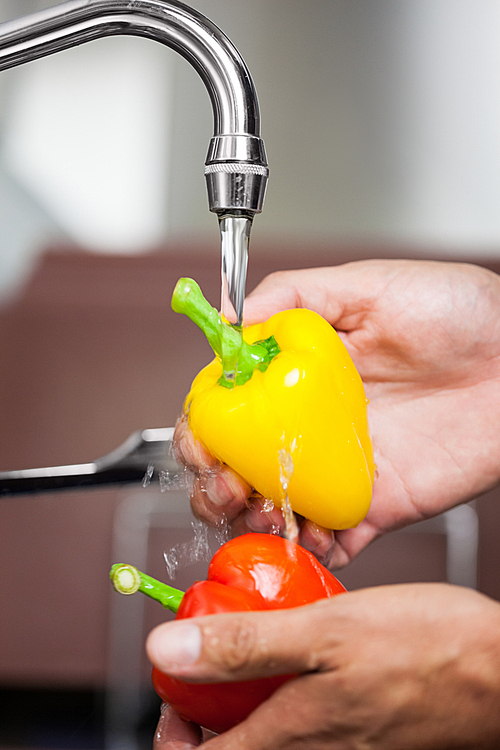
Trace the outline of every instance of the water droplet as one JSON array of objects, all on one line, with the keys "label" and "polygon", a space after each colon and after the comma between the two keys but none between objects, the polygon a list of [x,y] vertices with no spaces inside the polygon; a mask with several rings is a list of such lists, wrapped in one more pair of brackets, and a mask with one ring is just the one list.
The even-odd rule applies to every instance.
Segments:
[{"label": "water droplet", "polygon": [[273,511],[275,506],[274,505],[273,501],[269,498],[265,498],[263,503],[262,505],[261,512],[265,513],[269,513]]},{"label": "water droplet", "polygon": [[142,481],[142,486],[145,488],[149,487],[154,473],[154,468],[155,468],[153,463],[150,463],[148,466],[145,474]]}]

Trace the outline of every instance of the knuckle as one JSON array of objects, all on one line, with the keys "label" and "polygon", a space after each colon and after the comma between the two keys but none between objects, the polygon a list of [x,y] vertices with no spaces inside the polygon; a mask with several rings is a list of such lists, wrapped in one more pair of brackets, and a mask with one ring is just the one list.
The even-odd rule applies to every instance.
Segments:
[{"label": "knuckle", "polygon": [[231,674],[235,674],[246,671],[254,665],[256,661],[259,661],[262,655],[259,645],[258,633],[255,624],[244,617],[236,619],[232,626],[230,631],[224,634],[223,648],[220,648],[220,642],[213,644],[215,656],[220,662],[225,671]]},{"label": "knuckle", "polygon": [[236,500],[238,500],[242,504],[246,504],[252,492],[251,486],[238,474],[228,466],[222,464],[221,469],[221,473],[229,487],[230,487]]}]

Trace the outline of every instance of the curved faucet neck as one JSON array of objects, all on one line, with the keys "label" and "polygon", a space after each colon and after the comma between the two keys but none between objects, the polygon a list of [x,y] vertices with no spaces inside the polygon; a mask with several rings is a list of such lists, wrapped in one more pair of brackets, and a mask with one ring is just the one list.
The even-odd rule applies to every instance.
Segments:
[{"label": "curved faucet neck", "polygon": [[0,26],[0,71],[106,36],[133,35],[153,39],[175,50],[193,65],[203,80],[210,96],[214,118],[214,136],[210,142],[205,169],[210,209],[220,214],[242,211],[252,215],[262,210],[268,171],[264,144],[260,137],[260,118],[257,96],[250,73],[235,47],[218,27],[197,11],[176,0],[69,0],[61,4]]}]

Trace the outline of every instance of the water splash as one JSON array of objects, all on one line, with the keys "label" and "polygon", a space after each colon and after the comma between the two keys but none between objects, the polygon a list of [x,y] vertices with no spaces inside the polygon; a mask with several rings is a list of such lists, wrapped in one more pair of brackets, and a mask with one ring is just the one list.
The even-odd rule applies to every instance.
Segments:
[{"label": "water splash", "polygon": [[270,513],[273,511],[275,506],[273,500],[270,498],[264,498],[262,506],[262,512],[265,513]]},{"label": "water splash", "polygon": [[[182,467],[181,469],[177,468],[173,470],[157,470],[157,477],[161,493],[173,490],[184,490],[191,494],[194,480],[194,475],[192,471],[186,467]],[[142,487],[146,488],[150,487],[154,476],[156,468],[154,463],[150,463],[147,468],[142,481]]]},{"label": "water splash", "polygon": [[145,488],[149,487],[151,483],[151,480],[153,476],[155,467],[154,463],[150,463],[148,466],[145,474],[142,481],[142,486]]},{"label": "water splash", "polygon": [[275,504],[271,498],[263,498],[259,501],[261,502],[261,507],[260,512],[266,515],[269,522],[270,522],[269,533],[272,535],[279,536],[281,532],[281,527],[280,523],[276,521],[276,515],[273,511],[275,510]]},{"label": "water splash", "polygon": [[217,543],[221,546],[231,539],[231,530],[230,525],[225,514],[216,523],[214,530],[214,535]]},{"label": "water splash", "polygon": [[192,565],[198,562],[209,562],[212,556],[209,544],[208,531],[208,526],[199,520],[195,520],[190,523],[194,533],[193,538],[188,541],[174,545],[170,550],[164,553],[164,558],[169,578],[174,580],[179,569]]}]

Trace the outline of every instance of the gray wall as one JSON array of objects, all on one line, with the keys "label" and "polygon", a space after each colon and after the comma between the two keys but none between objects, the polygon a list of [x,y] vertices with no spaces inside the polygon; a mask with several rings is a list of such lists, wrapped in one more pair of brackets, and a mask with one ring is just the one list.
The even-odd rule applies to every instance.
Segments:
[{"label": "gray wall", "polygon": [[[496,252],[500,244],[500,44],[500,5],[494,0],[302,0],[247,1],[197,0],[196,7],[210,16],[233,38],[246,60],[255,79],[262,112],[263,133],[272,170],[265,210],[255,227],[257,232],[314,239],[361,238],[439,245],[467,253]],[[204,157],[210,112],[195,75],[181,60],[176,60],[176,85],[174,119],[176,142],[172,174],[180,189],[172,197],[170,222],[173,233],[209,231],[199,163]],[[196,211],[190,211],[190,199],[196,201]]]},{"label": "gray wall", "polygon": [[[194,0],[194,5],[222,27],[239,48],[255,79],[262,112],[262,128],[272,172],[264,214],[255,221],[254,237],[310,242],[365,241],[408,243],[421,247],[432,246],[470,258],[497,254],[500,247],[500,44],[500,5],[494,0],[234,0]],[[212,243],[217,231],[215,218],[208,213],[202,166],[213,127],[209,100],[196,73],[178,55],[141,40],[104,40],[24,68],[1,74],[0,105],[4,144],[17,144],[3,155],[3,191],[13,190],[5,203],[20,230],[3,230],[0,245],[0,275],[3,259],[14,246],[18,255],[26,243],[36,246],[36,226],[40,226],[40,246],[47,242],[47,233],[99,249],[131,252],[181,238]],[[77,100],[88,99],[83,132],[103,113],[91,90],[103,83],[86,72],[91,57],[103,73],[124,53],[159,77],[149,100],[144,99],[141,82],[123,74],[130,87],[121,112],[116,104],[109,116],[127,124],[132,101],[144,112],[144,121],[158,124],[142,141],[149,144],[149,154],[142,164],[157,163],[165,175],[165,184],[152,187],[139,166],[124,181],[135,187],[137,202],[142,201],[144,231],[127,246],[119,232],[100,239],[99,228],[87,239],[67,218],[64,207],[49,199],[54,176],[49,173],[51,164],[64,194],[64,173],[57,164],[57,146],[33,182],[23,161],[22,116],[27,123],[25,142],[34,148],[29,132],[38,132],[37,116],[49,133],[51,112],[55,127],[71,114],[69,96],[61,94],[61,107],[54,93],[61,70],[70,71],[67,85],[78,90]],[[114,164],[112,150],[102,142],[99,151],[110,158],[104,174],[112,186],[93,209],[96,225],[112,213]],[[0,18],[5,19],[51,4],[42,0],[0,0]],[[30,105],[28,77],[33,85],[35,66],[46,67],[47,104]],[[75,137],[75,163],[87,162],[79,137]],[[85,212],[85,196],[93,190],[89,182],[79,209],[78,196],[72,212]],[[135,142],[142,142],[139,129],[129,139],[133,155]],[[31,224],[38,217],[28,240],[21,229]],[[96,167],[95,185],[103,189],[104,180]],[[124,201],[123,223],[131,217]],[[0,223],[5,228],[8,219],[4,208]],[[36,166],[36,153],[24,161]],[[93,227],[91,213],[82,228]]]}]

